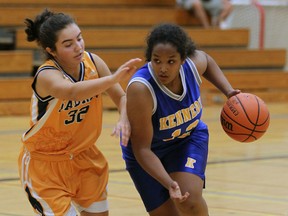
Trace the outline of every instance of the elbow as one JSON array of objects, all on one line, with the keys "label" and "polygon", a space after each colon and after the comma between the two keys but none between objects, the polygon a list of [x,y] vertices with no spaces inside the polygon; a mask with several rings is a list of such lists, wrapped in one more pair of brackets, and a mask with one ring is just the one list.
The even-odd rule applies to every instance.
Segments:
[{"label": "elbow", "polygon": [[133,142],[132,144],[132,149],[135,157],[137,161],[141,164],[142,164],[142,163],[145,159],[147,155],[149,155],[150,152],[151,154],[151,149],[145,148],[136,147],[134,146],[133,148]]}]

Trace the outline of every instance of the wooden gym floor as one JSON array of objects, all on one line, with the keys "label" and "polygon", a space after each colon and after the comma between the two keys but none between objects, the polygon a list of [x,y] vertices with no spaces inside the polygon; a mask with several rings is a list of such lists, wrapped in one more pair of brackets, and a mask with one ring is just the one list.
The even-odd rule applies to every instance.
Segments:
[{"label": "wooden gym floor", "polygon": [[[220,106],[206,107],[203,114],[203,118],[210,128],[210,147],[207,171],[207,180],[204,196],[208,204],[211,216],[274,216],[279,215],[288,216],[288,121],[288,104],[267,104],[271,114],[271,122],[268,132],[259,140],[250,144],[237,143],[224,134],[219,121]],[[29,216],[34,215],[20,186],[17,168],[17,160],[21,134],[28,128],[28,116],[18,116],[8,117],[0,117],[0,216]],[[110,164],[109,197],[111,216],[142,216],[146,214],[139,197],[125,169],[117,139],[110,135],[118,114],[114,111],[104,111],[104,119],[103,132],[97,144],[106,156]]]}]

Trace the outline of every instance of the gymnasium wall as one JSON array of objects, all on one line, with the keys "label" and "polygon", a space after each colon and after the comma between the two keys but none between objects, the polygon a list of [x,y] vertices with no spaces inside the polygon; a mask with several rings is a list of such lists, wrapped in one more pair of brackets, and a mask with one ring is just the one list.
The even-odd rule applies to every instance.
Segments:
[{"label": "gymnasium wall", "polygon": [[[288,30],[288,0],[258,0],[257,2],[263,7],[265,23],[264,28],[264,42],[263,44],[265,49],[274,48],[284,48],[288,51],[288,44],[287,40]],[[232,0],[234,8],[232,13],[228,20],[228,26],[231,28],[240,28],[242,27],[250,29],[250,39],[249,48],[259,48],[259,42],[261,35],[260,25],[261,21],[261,14],[256,6],[254,5],[252,0]],[[286,65],[285,69],[288,70],[288,54],[286,57]]]}]

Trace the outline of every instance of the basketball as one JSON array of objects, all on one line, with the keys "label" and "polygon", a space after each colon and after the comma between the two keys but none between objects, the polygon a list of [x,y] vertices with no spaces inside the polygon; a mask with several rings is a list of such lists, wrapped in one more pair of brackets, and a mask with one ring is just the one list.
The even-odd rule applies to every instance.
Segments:
[{"label": "basketball", "polygon": [[269,126],[270,118],[269,110],[263,100],[257,96],[253,94],[247,93],[240,93],[228,99],[224,105],[221,111],[221,116],[220,116],[222,128],[226,133],[229,136],[233,139],[240,142],[252,142],[257,140],[264,135],[267,130]]}]

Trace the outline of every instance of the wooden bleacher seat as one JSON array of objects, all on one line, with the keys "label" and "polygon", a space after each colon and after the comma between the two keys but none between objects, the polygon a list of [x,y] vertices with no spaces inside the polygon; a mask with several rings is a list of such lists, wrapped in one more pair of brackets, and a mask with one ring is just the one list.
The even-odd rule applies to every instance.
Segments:
[{"label": "wooden bleacher seat", "polygon": [[[288,71],[278,70],[260,70],[248,71],[250,70],[243,71],[239,71],[226,71],[225,75],[233,87],[239,89],[243,92],[251,93],[257,95],[266,102],[286,102],[288,99],[288,90],[287,86],[288,80]],[[225,96],[221,93],[210,83],[206,80],[202,79],[203,83],[201,87],[202,89],[202,99],[204,104],[209,105],[217,103],[223,104],[226,100]]]},{"label": "wooden bleacher seat", "polygon": [[[287,71],[277,70],[270,70],[264,69],[266,70],[248,70],[244,71],[234,70],[230,70],[224,71],[224,73],[227,78],[230,82],[233,87],[246,90],[255,89],[283,89],[287,88],[288,80],[288,75]],[[203,82],[203,86],[202,87],[207,90],[212,90],[216,88],[211,84],[212,83],[207,82]]]},{"label": "wooden bleacher seat", "polygon": [[[243,49],[209,49],[211,50],[204,50],[213,57],[222,69],[228,69],[235,68],[233,69],[248,68],[284,68],[286,61],[286,50],[282,49],[253,50]],[[109,66],[113,70],[117,69],[121,64],[130,59],[135,57],[144,58],[144,49],[124,50],[110,50],[91,50],[98,54]]]},{"label": "wooden bleacher seat", "polygon": [[0,115],[27,115],[29,112],[30,104],[30,100],[32,93],[31,85],[32,81],[32,78],[1,78],[0,81],[1,90],[0,93]]},{"label": "wooden bleacher seat", "polygon": [[136,0],[138,1],[132,0],[83,0],[79,1],[63,0],[60,1],[58,0],[10,0],[1,0],[0,5],[19,5],[23,6],[28,5],[38,5],[42,6],[57,5],[81,6],[86,5],[84,6],[97,5],[103,5],[108,6],[106,5],[127,6],[131,6],[138,5],[143,6],[141,5],[150,6],[172,6],[176,3],[175,2],[174,0],[156,0],[158,1],[152,0]]},{"label": "wooden bleacher seat", "polygon": [[[119,28],[112,28],[104,27],[102,28],[96,27],[92,28],[81,28],[86,48],[139,48],[145,46],[145,39],[151,27],[131,27],[127,28],[123,27]],[[249,30],[244,28],[242,29],[229,29],[225,30],[215,29],[206,29],[196,28],[189,27],[191,28],[185,28],[190,36],[196,43],[200,47],[247,47],[249,42]],[[18,28],[16,32],[16,49],[37,49],[37,44],[34,42],[27,42],[26,38],[26,34],[23,28]]]},{"label": "wooden bleacher seat", "polygon": [[33,66],[33,52],[30,50],[15,50],[11,51],[0,51],[0,75],[3,74],[15,73],[18,74],[31,74]]},{"label": "wooden bleacher seat", "polygon": [[[31,86],[32,82],[32,78],[31,77],[23,78],[16,77],[14,78],[0,79],[0,84],[1,88],[5,89],[5,91],[0,91],[0,100],[8,99],[9,100],[20,99],[18,100],[29,99],[31,98],[32,91]],[[9,94],[6,93],[10,92],[9,93]]]},{"label": "wooden bleacher seat", "polygon": [[233,68],[244,69],[248,69],[255,68],[253,69],[262,68],[275,68],[284,69],[286,62],[286,49],[265,49],[261,50],[257,49],[217,49],[204,50],[211,55],[222,69],[229,69]]},{"label": "wooden bleacher seat", "polygon": [[[81,26],[140,26],[151,26],[156,24],[160,22],[169,22],[176,23],[176,17],[177,13],[174,7],[117,7],[117,10],[113,7],[70,7],[60,6],[56,7],[50,7],[50,9],[56,12],[62,12],[70,14],[76,19],[77,23]],[[32,7],[25,7],[25,10],[21,7],[17,7],[0,7],[0,26],[4,26],[23,27],[25,18],[32,18],[36,15],[43,11],[43,7],[38,6]],[[192,17],[191,18],[192,24],[199,25],[199,21]],[[181,23],[181,20],[178,19],[177,22]]]},{"label": "wooden bleacher seat", "polygon": [[[272,68],[283,69],[286,63],[286,49],[267,49],[263,50],[253,49],[205,49],[203,50],[213,57],[221,69],[255,69]],[[132,58],[140,58],[144,60],[137,66],[140,67],[145,61],[145,49],[99,49],[95,50],[87,49],[87,51],[93,52],[101,57],[108,65],[112,72],[114,71],[121,65],[128,60]],[[38,67],[42,62],[41,60],[39,61],[35,61],[34,67]]]}]

